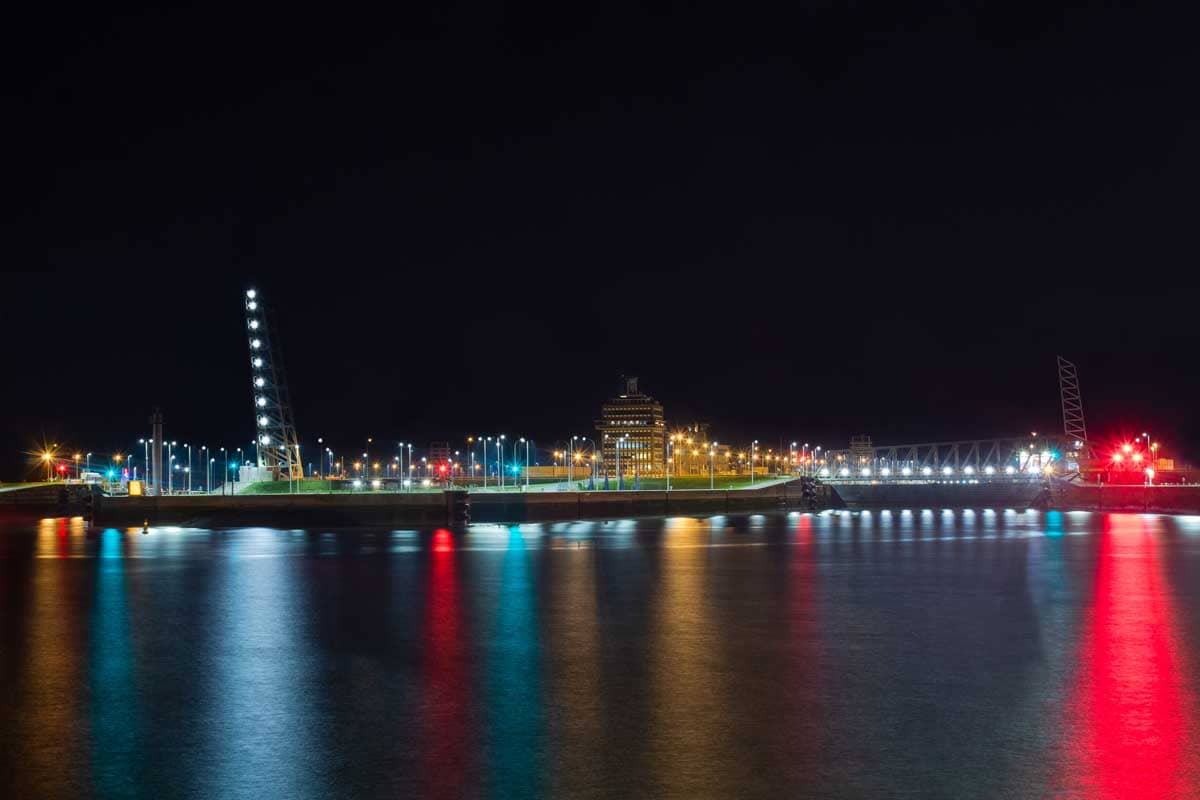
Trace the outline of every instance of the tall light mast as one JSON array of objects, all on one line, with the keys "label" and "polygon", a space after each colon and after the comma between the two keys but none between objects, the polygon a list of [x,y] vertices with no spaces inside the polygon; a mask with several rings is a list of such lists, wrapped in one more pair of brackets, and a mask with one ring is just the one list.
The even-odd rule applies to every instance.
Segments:
[{"label": "tall light mast", "polygon": [[244,298],[251,368],[257,450],[257,467],[271,469],[277,478],[297,478],[303,475],[299,444],[294,422],[278,336],[273,336],[262,297],[256,289],[246,289]]}]

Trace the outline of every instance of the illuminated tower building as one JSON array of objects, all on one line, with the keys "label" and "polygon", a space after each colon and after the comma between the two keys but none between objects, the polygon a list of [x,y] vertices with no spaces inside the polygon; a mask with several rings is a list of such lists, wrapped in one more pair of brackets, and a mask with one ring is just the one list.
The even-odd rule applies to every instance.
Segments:
[{"label": "illuminated tower building", "polygon": [[628,377],[624,379],[625,391],[602,405],[600,418],[595,423],[601,445],[604,473],[615,477],[619,455],[620,471],[626,475],[638,474],[644,476],[664,474],[665,438],[665,424],[662,404],[639,391],[637,377]]}]

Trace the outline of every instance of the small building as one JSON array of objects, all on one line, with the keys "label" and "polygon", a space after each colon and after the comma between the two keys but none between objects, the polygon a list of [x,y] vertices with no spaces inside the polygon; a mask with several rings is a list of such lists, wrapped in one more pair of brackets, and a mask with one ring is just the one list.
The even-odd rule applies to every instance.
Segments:
[{"label": "small building", "polygon": [[868,467],[872,464],[873,456],[873,448],[871,436],[863,434],[851,437],[849,448],[849,456],[852,463],[850,466],[854,469]]},{"label": "small building", "polygon": [[620,471],[627,475],[657,476],[665,473],[665,443],[666,435],[663,406],[653,398],[640,392],[637,377],[625,377],[624,392],[603,404],[600,417],[595,425],[601,447],[602,465],[600,474],[616,476],[619,450]]},{"label": "small building", "polygon": [[452,453],[449,441],[436,441],[430,443],[427,456],[431,464],[442,464],[449,465],[452,460]]}]

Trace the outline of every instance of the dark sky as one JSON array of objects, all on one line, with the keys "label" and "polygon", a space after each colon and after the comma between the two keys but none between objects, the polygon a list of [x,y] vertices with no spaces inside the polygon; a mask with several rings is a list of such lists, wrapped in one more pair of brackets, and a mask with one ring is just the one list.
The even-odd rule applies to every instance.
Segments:
[{"label": "dark sky", "polygon": [[217,446],[251,439],[253,427],[240,292],[253,283],[277,309],[302,441],[321,436],[350,452],[366,437],[423,441],[499,431],[544,442],[586,431],[622,373],[637,373],[674,422],[711,421],[720,440],[796,438],[840,447],[853,432],[887,443],[1008,434],[1059,427],[1055,353],[1079,362],[1089,425],[1099,435],[1152,429],[1167,447],[1193,455],[1200,446],[1195,227],[1200,180],[1194,23],[1165,7],[1015,10],[1013,4],[790,3],[786,15],[737,4],[655,4],[636,11],[605,5],[403,4],[371,14],[340,6],[259,10],[202,3],[175,10],[102,5],[22,11],[9,24],[8,74],[18,81],[10,122],[6,274],[0,309],[6,387],[0,399],[0,478],[20,477],[24,452],[45,438],[102,453],[135,442],[153,405],[165,408],[169,437]]}]

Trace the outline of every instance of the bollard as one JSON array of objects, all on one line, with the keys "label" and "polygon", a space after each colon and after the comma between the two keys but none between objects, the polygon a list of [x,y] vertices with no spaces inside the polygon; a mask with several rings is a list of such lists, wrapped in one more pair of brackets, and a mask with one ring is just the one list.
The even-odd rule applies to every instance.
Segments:
[{"label": "bollard", "polygon": [[444,494],[446,502],[447,521],[449,525],[469,525],[471,516],[470,511],[470,499],[469,492],[465,490],[445,490]]}]

